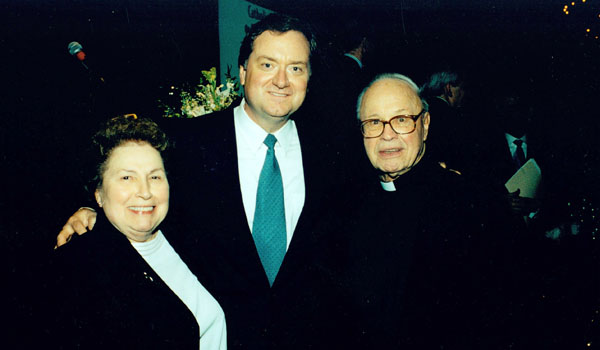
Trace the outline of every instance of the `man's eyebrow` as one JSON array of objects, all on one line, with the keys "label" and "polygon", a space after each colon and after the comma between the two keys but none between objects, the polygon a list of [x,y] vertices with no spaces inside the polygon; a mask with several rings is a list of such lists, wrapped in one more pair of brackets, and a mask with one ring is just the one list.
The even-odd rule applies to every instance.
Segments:
[{"label": "man's eyebrow", "polygon": [[[400,108],[393,111],[393,116],[391,117],[399,116],[403,116],[410,115],[407,108]],[[378,112],[376,112],[366,116],[366,119],[376,119],[380,116]]]},{"label": "man's eyebrow", "polygon": [[[308,62],[306,61],[299,60],[297,61],[293,61],[288,64],[292,65],[308,65]],[[258,59],[264,59],[275,62],[279,62],[274,58],[269,56],[263,55],[259,56],[258,55]]]},{"label": "man's eyebrow", "polygon": [[[364,120],[377,120],[382,121],[386,118],[381,117],[379,114],[372,114],[364,117]],[[361,120],[362,122],[362,119]]]},{"label": "man's eyebrow", "polygon": [[271,61],[275,61],[277,60],[269,56],[263,55],[259,56],[258,55],[258,59],[266,59]]},{"label": "man's eyebrow", "polygon": [[[118,171],[130,173],[137,173],[137,171],[135,170],[124,168],[120,168],[122,169],[118,169]],[[164,168],[154,168],[156,169],[152,169],[149,173],[152,173],[160,171],[164,171]]]}]

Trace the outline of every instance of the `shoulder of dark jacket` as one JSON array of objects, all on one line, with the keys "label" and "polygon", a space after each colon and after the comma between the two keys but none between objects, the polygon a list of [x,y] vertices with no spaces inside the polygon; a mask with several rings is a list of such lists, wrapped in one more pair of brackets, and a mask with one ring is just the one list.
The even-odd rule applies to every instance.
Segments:
[{"label": "shoulder of dark jacket", "polygon": [[159,125],[171,140],[177,144],[178,141],[185,140],[188,138],[205,134],[215,133],[212,128],[216,124],[224,123],[233,116],[233,111],[234,107],[230,105],[227,109],[220,111],[193,118],[163,118],[158,121]]},{"label": "shoulder of dark jacket", "polygon": [[97,221],[93,229],[80,236],[76,236],[68,243],[55,251],[55,261],[59,264],[63,264],[67,270],[70,267],[76,270],[98,265],[118,263],[112,257],[132,249],[126,237],[115,228],[110,223],[102,211],[98,211]]}]

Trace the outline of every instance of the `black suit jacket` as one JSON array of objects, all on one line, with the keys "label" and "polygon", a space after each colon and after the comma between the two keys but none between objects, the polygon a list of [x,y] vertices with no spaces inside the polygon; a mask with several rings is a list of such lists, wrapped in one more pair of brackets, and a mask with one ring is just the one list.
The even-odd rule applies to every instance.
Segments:
[{"label": "black suit jacket", "polygon": [[320,161],[323,152],[311,138],[311,131],[302,127],[302,118],[296,123],[301,144],[306,193],[305,203],[291,242],[275,282],[270,288],[251,235],[243,206],[240,186],[233,113],[232,109],[199,118],[173,121],[166,129],[176,140],[176,158],[173,169],[178,172],[171,180],[173,211],[169,218],[172,224],[188,228],[185,241],[175,248],[190,261],[189,266],[224,309],[227,322],[229,347],[233,349],[306,348],[322,347],[327,334],[323,314],[328,289],[319,268],[320,241],[320,235],[313,227],[320,215],[320,205],[325,202],[326,165]]},{"label": "black suit jacket", "polygon": [[[504,132],[498,128],[492,128],[489,130],[482,132],[481,139],[477,144],[476,158],[469,162],[466,174],[495,187],[495,190],[505,193],[506,191],[504,185],[509,179],[518,169],[513,160]],[[527,152],[525,161],[532,158],[536,160],[537,164],[541,167],[545,165],[545,158],[542,152],[543,146],[539,144],[542,140],[536,135],[532,133],[527,133]],[[544,176],[544,169],[542,168],[542,176]]]},{"label": "black suit jacket", "polygon": [[387,192],[382,189],[374,172],[371,181],[358,184],[359,188],[347,199],[346,214],[337,215],[341,220],[334,221],[340,249],[336,275],[340,277],[340,295],[345,303],[340,310],[346,318],[344,323],[352,348],[371,349],[395,349],[399,348],[422,349],[476,348],[480,343],[490,347],[504,343],[507,339],[495,339],[496,344],[487,344],[491,334],[499,331],[490,323],[500,316],[502,300],[494,296],[497,275],[490,272],[503,266],[490,266],[489,262],[502,252],[492,252],[495,238],[481,228],[485,218],[479,214],[485,211],[461,177],[441,167],[425,157],[412,170],[396,179],[396,192]]},{"label": "black suit jacket", "polygon": [[472,131],[465,125],[472,125],[462,113],[456,108],[451,107],[447,102],[438,97],[432,96],[426,99],[429,104],[430,123],[427,141],[427,151],[433,160],[445,162],[451,168],[461,171],[465,171],[466,163],[472,161],[474,152]]},{"label": "black suit jacket", "polygon": [[328,57],[320,71],[316,73],[320,78],[310,82],[309,91],[309,97],[304,104],[304,108],[310,111],[307,116],[314,125],[325,131],[323,137],[319,139],[319,143],[331,151],[328,161],[332,165],[335,172],[332,176],[336,178],[336,184],[343,187],[345,183],[354,181],[360,157],[364,152],[363,142],[356,111],[358,96],[367,83],[368,75],[353,59],[341,54]]},{"label": "black suit jacket", "polygon": [[77,237],[73,242],[58,249],[55,253],[52,273],[48,275],[52,285],[49,304],[56,307],[48,316],[51,339],[56,348],[69,349],[198,349],[200,336],[197,321],[189,309],[152,269],[131,245],[125,236],[114,228],[100,211],[93,234]]}]

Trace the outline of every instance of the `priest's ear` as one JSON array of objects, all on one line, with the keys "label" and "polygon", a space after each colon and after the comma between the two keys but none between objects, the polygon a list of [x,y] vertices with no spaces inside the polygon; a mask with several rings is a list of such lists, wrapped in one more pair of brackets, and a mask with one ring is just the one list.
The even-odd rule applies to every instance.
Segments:
[{"label": "priest's ear", "polygon": [[430,116],[429,112],[425,112],[423,116],[422,115],[423,131],[423,141],[426,141],[427,139],[430,123]]}]

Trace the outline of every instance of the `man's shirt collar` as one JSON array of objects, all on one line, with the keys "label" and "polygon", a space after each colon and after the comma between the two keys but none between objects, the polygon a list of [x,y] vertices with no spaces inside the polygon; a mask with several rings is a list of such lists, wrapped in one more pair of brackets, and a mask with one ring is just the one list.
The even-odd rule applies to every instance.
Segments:
[{"label": "man's shirt collar", "polygon": [[[245,99],[242,99],[240,105],[234,108],[234,116],[235,122],[239,127],[240,135],[245,145],[254,151],[259,151],[264,144],[263,143],[268,134],[267,132],[249,117],[244,108],[245,104]],[[294,141],[294,134],[295,126],[292,120],[288,120],[280,129],[273,133],[272,133],[277,139],[276,147],[285,153]]]},{"label": "man's shirt collar", "polygon": [[508,133],[505,133],[506,141],[507,139],[508,144],[513,144],[514,141],[518,139],[522,140],[525,143],[527,143],[527,136],[525,135],[520,138],[518,138]]},{"label": "man's shirt collar", "polygon": [[450,106],[450,104],[446,99],[441,96],[437,96],[435,97],[445,102],[446,104],[446,105]]},{"label": "man's shirt collar", "polygon": [[363,64],[362,63],[358,58],[353,55],[349,53],[347,53],[343,55],[352,59],[358,64],[361,69],[363,68]]}]

